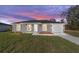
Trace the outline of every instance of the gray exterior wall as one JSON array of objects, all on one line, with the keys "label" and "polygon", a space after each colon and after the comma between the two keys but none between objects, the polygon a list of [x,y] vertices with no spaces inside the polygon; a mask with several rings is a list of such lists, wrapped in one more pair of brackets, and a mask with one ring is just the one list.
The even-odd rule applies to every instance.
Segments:
[{"label": "gray exterior wall", "polygon": [[42,24],[38,24],[38,32],[41,32],[42,30]]},{"label": "gray exterior wall", "polygon": [[16,24],[12,24],[12,32],[16,32]]},{"label": "gray exterior wall", "polygon": [[52,32],[52,25],[50,24],[47,25],[47,30],[48,32]]},{"label": "gray exterior wall", "polygon": [[22,33],[26,33],[27,29],[26,31],[26,24],[21,24],[21,31]]}]

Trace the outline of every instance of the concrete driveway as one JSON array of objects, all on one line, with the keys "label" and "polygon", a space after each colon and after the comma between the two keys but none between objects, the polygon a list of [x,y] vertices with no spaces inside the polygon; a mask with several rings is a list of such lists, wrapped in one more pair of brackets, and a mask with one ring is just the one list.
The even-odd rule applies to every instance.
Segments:
[{"label": "concrete driveway", "polygon": [[58,36],[70,41],[78,45],[79,45],[79,37],[77,37],[64,33],[60,33],[62,34],[58,34]]}]

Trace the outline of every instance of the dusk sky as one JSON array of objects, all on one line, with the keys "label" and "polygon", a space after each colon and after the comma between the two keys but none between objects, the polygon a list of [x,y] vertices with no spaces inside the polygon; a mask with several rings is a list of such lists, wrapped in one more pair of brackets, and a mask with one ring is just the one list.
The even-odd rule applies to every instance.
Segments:
[{"label": "dusk sky", "polygon": [[9,23],[15,22],[18,21],[31,20],[33,19],[40,20],[48,19],[53,18],[57,18],[61,17],[60,14],[64,11],[68,10],[68,8],[72,7],[68,5],[3,5],[5,6],[0,5],[0,22]]}]

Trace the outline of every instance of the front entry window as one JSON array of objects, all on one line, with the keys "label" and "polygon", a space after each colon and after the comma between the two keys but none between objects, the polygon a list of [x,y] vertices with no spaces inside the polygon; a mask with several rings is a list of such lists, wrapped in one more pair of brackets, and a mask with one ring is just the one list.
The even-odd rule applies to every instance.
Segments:
[{"label": "front entry window", "polygon": [[27,31],[32,31],[32,25],[31,24],[27,24]]}]

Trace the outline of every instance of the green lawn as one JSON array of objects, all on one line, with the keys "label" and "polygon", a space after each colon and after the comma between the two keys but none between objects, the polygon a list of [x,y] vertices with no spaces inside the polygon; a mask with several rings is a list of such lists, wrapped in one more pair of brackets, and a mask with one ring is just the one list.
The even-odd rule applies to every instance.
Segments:
[{"label": "green lawn", "polygon": [[79,31],[71,30],[67,30],[69,31],[64,31],[67,33],[74,36],[79,37]]},{"label": "green lawn", "polygon": [[22,34],[18,33],[4,32],[0,32],[0,52],[20,52],[18,53],[23,52],[79,52],[79,46],[72,43],[59,37],[55,36],[51,37],[45,36],[33,36],[30,34]]}]

